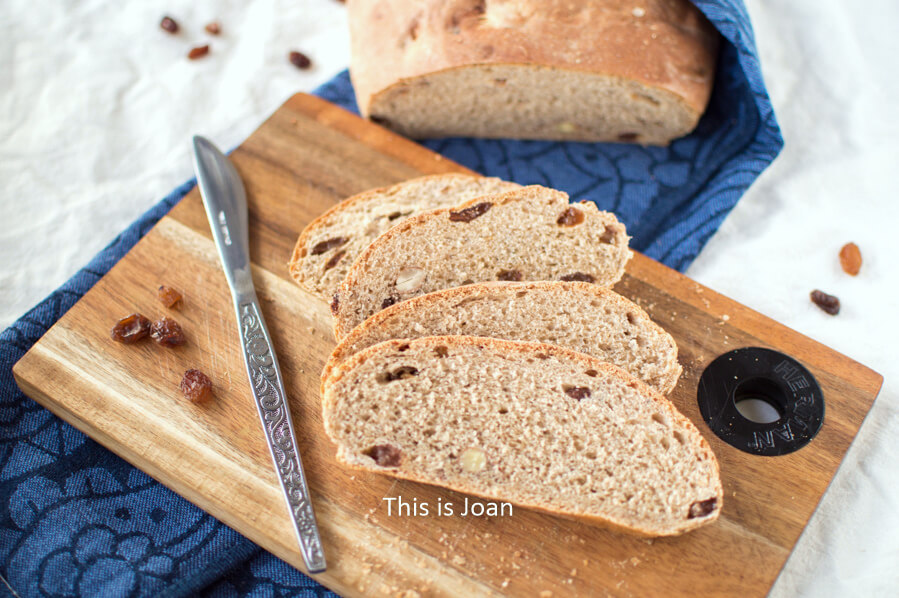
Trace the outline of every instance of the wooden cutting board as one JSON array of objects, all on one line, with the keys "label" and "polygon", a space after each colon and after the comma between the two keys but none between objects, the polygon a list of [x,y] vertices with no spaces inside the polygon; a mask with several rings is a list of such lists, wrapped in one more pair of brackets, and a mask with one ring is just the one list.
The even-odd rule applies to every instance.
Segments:
[{"label": "wooden cutting board", "polygon": [[[764,595],[768,591],[835,472],[881,386],[881,375],[638,254],[616,289],[642,304],[677,340],[685,373],[671,399],[701,429],[719,458],[726,498],[722,516],[715,524],[678,538],[647,540],[618,535],[592,525],[517,508],[508,517],[436,516],[388,516],[385,497],[462,503],[465,496],[441,489],[348,470],[336,463],[332,444],[323,434],[318,392],[320,371],[333,344],[328,307],[289,280],[286,264],[300,229],[328,207],[350,194],[427,173],[465,171],[462,167],[318,98],[301,94],[290,99],[231,156],[247,187],[254,276],[280,359],[330,568],[315,579],[343,595],[469,596],[499,594],[535,596]],[[13,369],[18,383],[29,396],[175,491],[298,568],[303,568],[250,394],[238,344],[235,317],[198,193],[195,188],[50,330]],[[705,366],[720,354],[745,345],[783,350],[807,366],[822,386],[828,411],[820,433],[806,448],[782,457],[754,457],[720,441],[701,419],[696,399],[697,381]],[[184,307],[174,314],[186,330],[188,344],[170,351],[148,342],[130,347],[110,341],[109,330],[117,319],[136,310],[154,318],[167,313],[154,296],[157,284],[171,285],[185,292]],[[196,406],[183,401],[177,388],[182,372],[197,367],[212,376],[217,393],[210,405]]]}]

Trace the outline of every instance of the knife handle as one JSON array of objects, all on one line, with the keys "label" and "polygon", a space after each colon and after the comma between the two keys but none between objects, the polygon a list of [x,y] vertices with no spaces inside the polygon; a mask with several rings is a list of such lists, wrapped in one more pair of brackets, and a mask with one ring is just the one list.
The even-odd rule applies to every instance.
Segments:
[{"label": "knife handle", "polygon": [[322,544],[316,522],[310,495],[303,469],[277,358],[256,297],[236,304],[241,343],[255,403],[262,422],[266,438],[289,509],[307,570],[311,573],[319,573],[325,571],[326,566]]}]

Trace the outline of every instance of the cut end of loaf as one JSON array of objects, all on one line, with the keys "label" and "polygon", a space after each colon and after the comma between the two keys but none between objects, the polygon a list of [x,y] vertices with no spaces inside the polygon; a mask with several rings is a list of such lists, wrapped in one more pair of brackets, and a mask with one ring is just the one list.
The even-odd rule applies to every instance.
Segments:
[{"label": "cut end of loaf", "polygon": [[370,119],[406,136],[419,139],[452,136],[632,143],[647,145],[663,145],[694,130],[700,115],[679,96],[667,90],[610,75],[517,64],[482,64],[448,69],[402,80],[375,94],[367,108]]},{"label": "cut end of loaf", "polygon": [[659,394],[614,366],[569,350],[542,344],[456,336],[383,342],[354,355],[323,382],[323,410],[326,431],[338,446],[338,458],[350,465],[567,516],[584,518],[639,535],[657,536],[676,535],[713,521],[720,513],[723,497],[716,458],[696,428]]}]

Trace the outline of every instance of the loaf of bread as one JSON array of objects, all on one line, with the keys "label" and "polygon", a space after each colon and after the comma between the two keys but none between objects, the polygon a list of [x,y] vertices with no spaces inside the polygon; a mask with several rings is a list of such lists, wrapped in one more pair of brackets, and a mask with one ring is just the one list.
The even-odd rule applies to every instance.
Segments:
[{"label": "loaf of bread", "polygon": [[409,339],[430,336],[459,335],[545,342],[570,348],[618,366],[662,393],[668,393],[673,389],[681,373],[675,340],[651,319],[639,306],[612,291],[589,283],[553,281],[549,282],[503,282],[481,283],[437,291],[395,304],[376,314],[351,331],[332,352],[322,375],[325,379],[334,368],[363,349],[389,339]]},{"label": "loaf of bread", "polygon": [[715,29],[689,0],[428,0],[354,0],[347,4],[351,39],[351,76],[362,115],[413,138],[459,136],[637,142],[643,144],[664,144],[694,129],[708,102],[712,88],[719,37]]},{"label": "loaf of bread", "polygon": [[331,303],[332,313],[335,317],[335,334],[339,339],[376,312],[400,301],[438,290],[479,282],[496,281],[576,280],[610,286],[619,280],[631,255],[625,228],[613,214],[600,211],[592,202],[569,205],[566,193],[535,185],[507,192],[480,197],[458,207],[439,209],[410,218],[392,228],[372,242],[352,266]]},{"label": "loaf of bread", "polygon": [[329,302],[357,256],[378,236],[404,219],[436,208],[454,206],[476,197],[518,188],[517,184],[494,178],[452,173],[414,178],[392,186],[365,191],[342,201],[311,222],[302,232],[295,247],[289,266],[290,274],[297,283]]},{"label": "loaf of bread", "polygon": [[580,353],[548,344],[458,336],[386,341],[357,353],[335,369],[323,383],[323,414],[326,433],[336,443],[338,461],[356,467],[562,515],[584,518],[639,535],[662,536],[681,534],[718,518],[723,498],[716,459],[700,432],[660,394],[617,367]]}]

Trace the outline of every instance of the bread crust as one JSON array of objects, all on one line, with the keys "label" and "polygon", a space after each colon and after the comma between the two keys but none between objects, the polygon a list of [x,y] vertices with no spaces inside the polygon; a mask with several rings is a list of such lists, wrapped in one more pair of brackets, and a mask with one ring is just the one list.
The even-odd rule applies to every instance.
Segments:
[{"label": "bread crust", "polygon": [[675,96],[697,118],[705,110],[712,88],[719,38],[717,31],[689,0],[646,0],[637,4],[620,0],[356,0],[348,5],[351,40],[351,74],[360,110],[365,117],[378,112],[373,108],[383,96],[398,86],[415,86],[424,76],[454,69],[498,65],[543,67],[567,72],[615,77]]},{"label": "bread crust", "polygon": [[[431,220],[438,220],[449,216],[450,212],[457,211],[483,203],[490,203],[494,207],[513,203],[542,201],[546,199],[563,198],[567,206],[568,195],[562,192],[537,185],[532,185],[514,190],[475,198],[456,207],[438,209],[408,218],[396,225],[380,236],[358,257],[339,288],[336,312],[333,308],[335,338],[340,340],[357,324],[347,325],[348,318],[342,317],[345,312],[345,298],[351,290],[359,284],[360,277],[366,273],[365,266],[371,261],[371,257],[396,238],[412,228],[426,223]],[[617,269],[617,277],[602,286],[611,286],[623,276],[625,265],[633,254],[627,247],[630,238],[624,231],[618,245],[624,251],[623,260]],[[580,209],[587,212],[592,216],[599,216],[601,212],[593,202],[586,202],[576,205]],[[618,222],[613,213],[602,212],[613,218],[623,232],[625,226]]]},{"label": "bread crust", "polygon": [[502,289],[511,294],[522,291],[537,290],[554,291],[560,294],[576,292],[594,296],[616,304],[621,312],[635,312],[648,328],[669,338],[674,349],[674,354],[657,389],[666,394],[673,390],[683,370],[677,359],[677,345],[667,332],[650,318],[640,306],[609,289],[585,282],[542,281],[522,282],[509,282],[495,281],[450,288],[418,296],[393,305],[377,313],[355,328],[344,337],[331,353],[322,373],[322,384],[334,368],[349,357],[351,347],[370,332],[393,318],[416,314],[437,304],[456,302],[484,296],[491,290]]},{"label": "bread crust", "polygon": [[[323,382],[322,403],[324,429],[329,437],[336,442],[332,430],[335,424],[331,421],[330,410],[338,400],[332,390],[339,381],[368,359],[383,352],[396,350],[404,344],[425,346],[431,348],[442,345],[452,348],[464,345],[490,347],[493,351],[507,355],[533,356],[539,352],[577,363],[581,368],[594,369],[631,386],[649,398],[663,411],[680,425],[691,431],[690,440],[694,450],[714,467],[716,486],[715,494],[716,506],[709,516],[692,519],[685,519],[679,527],[662,533],[643,527],[635,526],[610,518],[591,514],[565,511],[537,503],[510,501],[519,506],[569,518],[581,519],[636,536],[649,537],[676,536],[713,522],[719,517],[723,504],[723,489],[721,485],[719,464],[708,443],[695,425],[675,408],[673,404],[660,393],[616,366],[564,347],[529,341],[512,341],[482,337],[452,336],[440,336],[406,340],[389,340],[364,349],[336,367]],[[352,463],[338,450],[337,459],[353,468],[385,474],[397,478],[430,484],[493,500],[505,500],[504,497],[480,492],[463,483],[453,484],[412,474],[395,469],[377,466],[367,467],[358,463]]]}]

